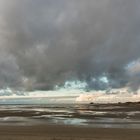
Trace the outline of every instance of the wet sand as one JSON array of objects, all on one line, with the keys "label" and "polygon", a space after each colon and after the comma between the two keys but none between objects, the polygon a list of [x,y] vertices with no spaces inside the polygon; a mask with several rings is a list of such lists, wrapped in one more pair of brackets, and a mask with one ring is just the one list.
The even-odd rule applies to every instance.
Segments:
[{"label": "wet sand", "polygon": [[79,127],[60,125],[42,125],[36,126],[38,125],[34,126],[0,126],[0,140],[140,140],[140,129],[112,129],[106,128],[108,129],[102,128],[95,128],[83,127]]},{"label": "wet sand", "polygon": [[[97,104],[89,105],[46,105],[28,106],[16,105],[0,106],[0,140],[140,140],[140,103],[127,103],[125,104],[117,104],[95,105]],[[80,119],[86,122],[79,122]]]}]

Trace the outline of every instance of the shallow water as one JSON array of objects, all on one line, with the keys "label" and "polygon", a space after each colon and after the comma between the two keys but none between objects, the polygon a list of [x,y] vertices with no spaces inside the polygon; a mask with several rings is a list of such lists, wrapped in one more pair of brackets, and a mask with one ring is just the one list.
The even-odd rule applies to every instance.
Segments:
[{"label": "shallow water", "polygon": [[46,105],[1,105],[0,108],[0,125],[37,125],[41,124],[45,125],[50,124],[57,124],[62,125],[60,124],[71,125],[80,126],[108,128],[140,128],[140,104],[133,104],[129,105],[125,104],[121,105],[118,104],[114,105],[110,104],[106,105],[90,105],[70,104],[50,104]]}]

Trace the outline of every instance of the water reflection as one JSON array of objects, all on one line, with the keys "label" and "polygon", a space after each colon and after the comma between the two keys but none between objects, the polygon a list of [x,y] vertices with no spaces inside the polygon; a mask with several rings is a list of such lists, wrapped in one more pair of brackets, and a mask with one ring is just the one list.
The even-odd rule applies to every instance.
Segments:
[{"label": "water reflection", "polygon": [[124,105],[118,106],[120,105],[68,105],[64,104],[62,105],[10,105],[0,106],[0,125],[24,125],[49,124],[58,124],[75,125],[79,125],[93,127],[114,128],[140,128],[140,106],[139,104],[130,106]]}]

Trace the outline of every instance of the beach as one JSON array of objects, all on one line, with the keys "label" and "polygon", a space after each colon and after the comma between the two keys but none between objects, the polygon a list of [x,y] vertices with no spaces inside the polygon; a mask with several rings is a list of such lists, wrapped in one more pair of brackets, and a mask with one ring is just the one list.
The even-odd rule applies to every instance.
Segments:
[{"label": "beach", "polygon": [[140,138],[140,130],[138,129],[113,129],[97,128],[79,127],[68,126],[60,125],[47,125],[43,126],[39,125],[40,126],[0,126],[0,139],[3,140],[139,140]]},{"label": "beach", "polygon": [[128,103],[122,104],[118,104],[114,104],[98,105],[94,104],[88,105],[53,105],[11,105],[0,105],[0,140],[140,140],[140,103]]},{"label": "beach", "polygon": [[0,0],[0,140],[140,140],[140,0]]}]

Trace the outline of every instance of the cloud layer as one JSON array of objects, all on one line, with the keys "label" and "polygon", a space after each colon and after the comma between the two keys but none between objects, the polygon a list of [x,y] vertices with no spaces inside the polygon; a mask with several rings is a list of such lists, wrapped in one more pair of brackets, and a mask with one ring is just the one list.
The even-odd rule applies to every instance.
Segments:
[{"label": "cloud layer", "polygon": [[[5,0],[0,0],[0,88],[6,87],[21,88],[28,90],[34,90],[38,89],[45,90],[53,89],[53,87],[57,85],[62,86],[66,81],[73,80],[80,80],[87,83],[89,89],[105,89],[109,87],[114,88],[118,88],[126,86],[136,85],[136,90],[139,86],[140,80],[137,75],[140,73],[130,75],[131,71],[127,69],[129,64],[140,59],[140,27],[140,1],[136,0],[75,0],[66,1],[64,0],[11,0],[13,1]],[[101,80],[102,76],[107,79],[107,81]]]}]

